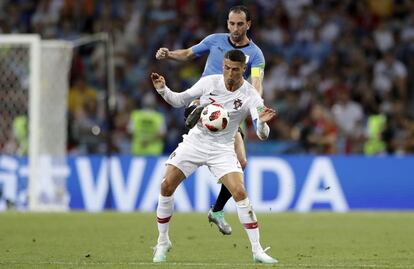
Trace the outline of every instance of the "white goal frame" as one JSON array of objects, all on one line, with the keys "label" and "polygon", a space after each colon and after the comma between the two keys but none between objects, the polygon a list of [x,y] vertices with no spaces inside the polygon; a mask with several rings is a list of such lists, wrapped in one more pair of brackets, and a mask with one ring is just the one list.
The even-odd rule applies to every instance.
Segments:
[{"label": "white goal frame", "polygon": [[[29,93],[29,119],[30,117],[29,126],[30,133],[29,136],[29,152],[28,156],[29,162],[29,172],[28,179],[35,178],[38,173],[38,169],[35,168],[38,166],[38,159],[34,156],[38,156],[39,150],[38,144],[36,142],[39,138],[39,132],[35,131],[37,125],[40,120],[40,114],[37,108],[38,108],[40,102],[39,98],[40,82],[40,60],[41,46],[40,48],[41,40],[38,34],[23,34],[21,35],[1,35],[0,40],[0,44],[21,45],[27,45],[29,52],[29,66],[30,70],[29,75],[29,83],[28,87]],[[28,180],[28,197],[35,197],[36,193],[35,192],[36,188],[34,185],[35,180]],[[36,208],[36,199],[29,199],[29,208]]]},{"label": "white goal frame", "polygon": [[[29,70],[28,75],[28,112],[29,122],[28,126],[29,134],[28,141],[29,145],[28,156],[28,180],[27,187],[28,209],[34,211],[57,211],[67,210],[69,203],[54,203],[42,204],[38,198],[40,191],[41,181],[50,176],[63,176],[61,175],[52,175],[47,171],[45,172],[45,162],[41,160],[45,155],[41,147],[45,139],[42,134],[43,119],[42,110],[44,106],[45,102],[50,102],[50,100],[42,100],[42,87],[47,88],[42,85],[42,49],[53,48],[66,48],[71,50],[73,46],[70,42],[54,40],[55,41],[42,41],[38,34],[12,34],[8,35],[0,35],[0,44],[7,46],[25,46],[28,50],[28,66]],[[66,133],[66,124],[65,120],[66,108],[66,98],[61,106],[56,106],[57,114],[59,118],[62,122],[60,127],[62,128],[61,133]],[[58,146],[58,157],[62,159],[66,156],[66,136],[61,138],[62,142]],[[65,85],[63,95],[67,96],[67,88]],[[43,83],[48,83],[44,78]],[[71,54],[67,58],[71,59]]]},{"label": "white goal frame", "polygon": [[[53,40],[42,40],[39,34],[12,34],[0,35],[0,45],[23,46],[28,48],[28,66],[29,70],[27,79],[28,99],[29,135],[28,142],[29,146],[28,155],[28,169],[26,173],[28,177],[27,189],[28,207],[29,211],[65,211],[69,209],[69,196],[66,189],[66,179],[69,173],[66,159],[67,129],[67,100],[69,75],[65,81],[61,83],[62,76],[69,74],[70,66],[66,68],[75,48],[97,42],[105,44],[105,59],[107,66],[107,87],[108,109],[113,110],[116,104],[114,77],[113,46],[108,33],[99,33],[85,36],[73,41]],[[59,98],[60,102],[54,106],[43,95]],[[58,138],[56,143],[46,140],[51,138],[50,134],[44,132],[52,133]],[[54,73],[53,66],[55,65],[62,68],[58,70],[59,74]],[[42,130],[42,126],[51,126],[54,130]],[[62,66],[57,63],[56,59],[63,60]],[[53,114],[45,108],[45,104],[50,108]],[[53,81],[53,73],[59,77]],[[48,58],[50,52],[55,58]],[[47,148],[53,143],[54,148]],[[45,116],[49,122],[45,124]],[[54,91],[49,89],[56,89],[56,96]],[[42,199],[46,196],[52,198]]]}]

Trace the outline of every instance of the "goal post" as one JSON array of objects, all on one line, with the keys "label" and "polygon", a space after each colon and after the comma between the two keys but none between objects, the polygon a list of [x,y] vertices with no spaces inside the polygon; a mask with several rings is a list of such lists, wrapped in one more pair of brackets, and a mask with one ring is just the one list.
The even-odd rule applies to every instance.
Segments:
[{"label": "goal post", "polygon": [[73,45],[69,42],[63,41],[44,41],[36,34],[0,35],[0,95],[6,105],[2,112],[2,123],[0,135],[0,152],[17,155],[16,149],[22,141],[13,141],[13,121],[18,117],[25,117],[28,123],[25,132],[28,143],[28,149],[18,152],[18,155],[28,156],[28,186],[27,193],[29,210],[42,211],[66,210],[68,206],[68,198],[65,179],[68,171],[64,169],[53,169],[66,163],[67,109],[67,96]]},{"label": "goal post", "polygon": [[[70,198],[66,186],[66,179],[69,174],[68,164],[66,158],[67,154],[68,100],[69,78],[73,53],[84,46],[95,46],[94,50],[101,51],[97,57],[102,63],[105,79],[104,84],[106,118],[110,118],[116,103],[115,98],[113,48],[109,33],[97,33],[92,35],[87,35],[73,41],[53,40],[42,40],[38,34],[20,34],[0,35],[0,100],[2,104],[0,108],[0,155],[28,156],[28,169],[20,169],[18,173],[23,178],[27,178],[26,200],[21,207],[34,211],[64,211],[69,209],[69,202]],[[110,141],[108,136],[107,145]]]},{"label": "goal post", "polygon": [[29,209],[37,211],[57,211],[68,210],[69,202],[69,196],[66,190],[66,178],[69,172],[66,166],[67,128],[67,100],[69,84],[69,76],[71,65],[73,45],[70,42],[58,40],[42,40],[40,43],[40,77],[38,92],[33,91],[30,97],[30,103],[29,161]]}]

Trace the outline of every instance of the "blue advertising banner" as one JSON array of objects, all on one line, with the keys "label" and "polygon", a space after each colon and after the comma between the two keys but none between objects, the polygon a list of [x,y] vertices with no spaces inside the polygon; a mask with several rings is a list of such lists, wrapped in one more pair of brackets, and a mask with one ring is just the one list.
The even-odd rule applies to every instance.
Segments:
[{"label": "blue advertising banner", "polygon": [[[354,210],[414,210],[414,177],[412,173],[414,165],[414,156],[401,157],[389,156],[384,157],[340,156],[327,157],[323,156],[251,156],[248,160],[248,166],[245,172],[245,183],[249,197],[257,212],[276,212],[289,210],[303,212],[315,210],[327,210],[339,212]],[[66,178],[70,209],[93,211],[101,211],[107,209],[122,211],[154,211],[157,203],[160,185],[163,178],[166,157],[145,157],[115,156],[108,158],[100,156],[72,156],[67,159],[68,176]],[[206,167],[202,167],[179,186],[174,196],[176,211],[207,211],[214,201],[221,187]],[[27,204],[27,159],[10,156],[0,155],[0,210],[6,209],[6,201],[12,201],[23,209]],[[227,206],[227,210],[236,210],[232,200]]]}]

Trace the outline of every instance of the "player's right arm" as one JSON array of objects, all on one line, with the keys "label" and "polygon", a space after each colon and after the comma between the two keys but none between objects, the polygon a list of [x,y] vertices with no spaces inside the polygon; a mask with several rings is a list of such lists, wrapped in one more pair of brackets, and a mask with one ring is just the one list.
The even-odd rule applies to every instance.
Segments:
[{"label": "player's right arm", "polygon": [[165,59],[170,59],[180,61],[187,61],[196,58],[196,55],[193,53],[192,48],[182,49],[171,51],[167,48],[160,48],[156,53],[156,59],[160,60]]},{"label": "player's right arm", "polygon": [[157,91],[164,99],[168,103],[174,107],[180,107],[184,106],[189,103],[193,100],[199,98],[203,93],[204,86],[202,88],[203,82],[203,78],[201,79],[189,89],[183,92],[174,92],[169,89],[166,85],[164,77],[156,73],[151,73],[151,79],[153,83],[154,87]]},{"label": "player's right arm", "polygon": [[164,47],[159,49],[156,53],[156,59],[161,60],[166,59],[170,59],[180,61],[188,61],[207,53],[210,51],[210,48],[214,42],[215,36],[217,35],[213,34],[212,34],[203,39],[201,42],[189,48],[185,49],[180,49],[171,51],[167,48]]}]

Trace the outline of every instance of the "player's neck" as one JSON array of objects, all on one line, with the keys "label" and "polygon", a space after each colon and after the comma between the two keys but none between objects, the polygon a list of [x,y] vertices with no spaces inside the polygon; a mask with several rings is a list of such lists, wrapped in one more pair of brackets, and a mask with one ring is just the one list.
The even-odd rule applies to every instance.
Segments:
[{"label": "player's neck", "polygon": [[242,86],[243,82],[243,80],[240,80],[242,81],[232,84],[225,83],[226,89],[231,92],[233,92],[237,90]]},{"label": "player's neck", "polygon": [[234,45],[232,46],[239,47],[246,46],[250,42],[249,38],[245,35],[243,39],[241,41],[237,42],[232,39],[230,35],[230,39],[229,37],[230,42]]}]

